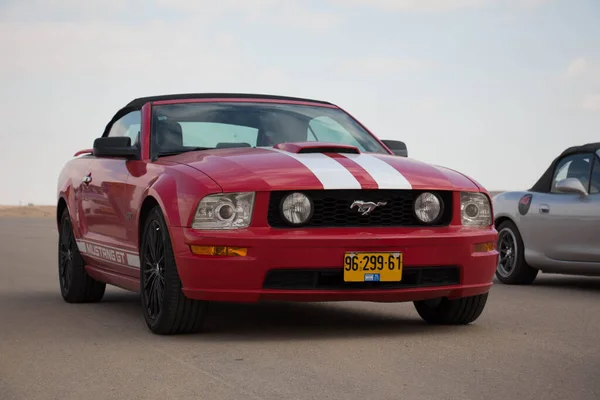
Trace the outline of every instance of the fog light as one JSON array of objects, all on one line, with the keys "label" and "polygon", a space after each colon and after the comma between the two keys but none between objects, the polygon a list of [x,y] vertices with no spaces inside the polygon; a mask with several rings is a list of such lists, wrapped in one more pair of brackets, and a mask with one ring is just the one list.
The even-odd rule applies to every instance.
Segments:
[{"label": "fog light", "polygon": [[420,221],[428,224],[433,223],[438,220],[442,213],[442,204],[438,196],[434,194],[429,192],[425,192],[420,195],[416,200],[414,206],[414,210],[415,214]]},{"label": "fog light", "polygon": [[190,249],[192,253],[198,255],[221,256],[242,256],[242,257],[247,255],[247,248],[236,247],[220,246],[209,246],[191,245]]},{"label": "fog light", "polygon": [[288,195],[283,201],[281,208],[284,218],[290,223],[294,225],[300,225],[306,223],[312,215],[313,209],[313,205],[310,199],[304,194],[296,192]]},{"label": "fog light", "polygon": [[493,242],[484,242],[486,243],[481,243],[475,244],[474,249],[475,252],[488,252],[494,250],[495,246],[495,243]]}]

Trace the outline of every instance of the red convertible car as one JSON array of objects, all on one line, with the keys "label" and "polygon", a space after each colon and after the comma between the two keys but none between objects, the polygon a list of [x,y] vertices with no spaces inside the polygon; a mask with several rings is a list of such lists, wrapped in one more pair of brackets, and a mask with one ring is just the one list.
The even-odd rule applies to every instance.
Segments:
[{"label": "red convertible car", "polygon": [[63,299],[70,303],[101,301],[107,284],[141,293],[142,311],[149,329],[156,334],[174,334],[201,330],[209,302],[306,301],[336,301],[413,302],[420,317],[432,324],[471,324],[483,311],[497,265],[496,237],[489,194],[480,184],[458,172],[408,158],[404,142],[380,140],[344,110],[328,102],[279,96],[239,94],[183,94],[136,98],[116,113],[91,149],[78,152],[64,167],[58,179],[57,202],[59,281]]}]

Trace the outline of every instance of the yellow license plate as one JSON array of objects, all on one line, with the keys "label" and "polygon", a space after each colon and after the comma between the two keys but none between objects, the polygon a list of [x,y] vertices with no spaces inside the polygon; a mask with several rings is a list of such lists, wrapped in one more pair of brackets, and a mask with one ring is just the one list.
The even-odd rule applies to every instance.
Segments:
[{"label": "yellow license plate", "polygon": [[347,252],[344,257],[344,282],[354,282],[401,281],[402,277],[403,263],[403,254],[400,252],[378,252],[374,253],[368,252]]}]

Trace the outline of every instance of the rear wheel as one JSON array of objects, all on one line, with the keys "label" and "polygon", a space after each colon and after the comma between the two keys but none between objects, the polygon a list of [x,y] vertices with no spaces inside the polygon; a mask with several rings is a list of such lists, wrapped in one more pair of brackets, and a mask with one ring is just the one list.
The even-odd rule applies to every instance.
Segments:
[{"label": "rear wheel", "polygon": [[163,215],[160,209],[157,205],[149,213],[145,221],[141,241],[140,253],[141,265],[140,271],[141,299],[144,317],[148,327],[153,333],[163,335],[198,332],[202,327],[207,311],[207,302],[188,299],[182,292],[182,285],[178,273],[171,242]]},{"label": "rear wheel", "polygon": [[533,268],[528,265],[524,257],[524,243],[519,231],[515,224],[511,221],[507,220],[502,222],[498,227],[498,235],[497,246],[499,254],[496,276],[501,283],[508,284],[531,284],[535,279],[539,271]]},{"label": "rear wheel", "polygon": [[59,281],[61,294],[64,300],[69,303],[82,303],[97,302],[101,300],[105,292],[106,283],[97,281],[88,275],[85,269],[85,263],[80,253],[75,240],[73,229],[68,210],[64,209],[61,218],[58,243],[58,253]]},{"label": "rear wheel", "polygon": [[418,301],[414,302],[414,305],[421,318],[428,323],[432,324],[455,325],[463,325],[471,323],[478,319],[485,307],[489,293],[486,293],[474,296],[452,299],[443,298],[439,299]]}]

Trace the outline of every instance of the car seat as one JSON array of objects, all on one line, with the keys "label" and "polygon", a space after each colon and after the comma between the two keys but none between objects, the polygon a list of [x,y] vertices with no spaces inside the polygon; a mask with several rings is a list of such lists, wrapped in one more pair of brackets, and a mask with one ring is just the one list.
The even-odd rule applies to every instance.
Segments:
[{"label": "car seat", "polygon": [[579,180],[587,191],[589,187],[590,169],[590,163],[584,159],[578,158],[580,159],[573,160],[569,166],[567,174],[567,178],[575,178]]}]

